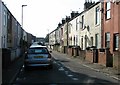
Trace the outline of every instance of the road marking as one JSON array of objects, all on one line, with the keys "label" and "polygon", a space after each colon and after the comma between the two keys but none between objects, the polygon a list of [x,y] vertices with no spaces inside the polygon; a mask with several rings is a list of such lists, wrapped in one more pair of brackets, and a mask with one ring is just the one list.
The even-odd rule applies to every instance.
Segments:
[{"label": "road marking", "polygon": [[23,70],[24,69],[19,70],[22,72]]},{"label": "road marking", "polygon": [[16,80],[17,81],[21,79],[17,77]]},{"label": "road marking", "polygon": [[62,71],[65,69],[62,67],[61,67],[57,70]]},{"label": "road marking", "polygon": [[24,64],[22,67],[24,68]]},{"label": "road marking", "polygon": [[84,83],[94,83],[94,80],[90,79],[86,80],[85,79]]},{"label": "road marking", "polygon": [[57,63],[58,66],[61,66],[59,65],[61,64]]},{"label": "road marking", "polygon": [[77,78],[71,78],[76,81],[76,80],[80,80]]},{"label": "road marking", "polygon": [[68,74],[68,71],[65,71],[66,74]]},{"label": "road marking", "polygon": [[56,84],[48,84],[51,85],[58,85]]},{"label": "road marking", "polygon": [[69,75],[71,74],[67,75],[67,76],[72,77],[74,75]]},{"label": "road marking", "polygon": [[56,64],[58,62],[55,61],[52,63]]}]

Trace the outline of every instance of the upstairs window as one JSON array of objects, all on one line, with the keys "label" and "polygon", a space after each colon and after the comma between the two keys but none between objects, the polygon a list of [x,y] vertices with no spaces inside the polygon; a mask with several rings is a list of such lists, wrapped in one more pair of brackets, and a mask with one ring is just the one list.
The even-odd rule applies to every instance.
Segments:
[{"label": "upstairs window", "polygon": [[79,21],[77,17],[76,22],[76,32],[78,30],[79,26]]},{"label": "upstairs window", "polygon": [[95,19],[96,23],[95,22],[96,25],[100,24],[100,10],[99,12],[100,8],[98,6],[96,9],[96,21]]},{"label": "upstairs window", "polygon": [[84,29],[84,14],[82,17],[82,29]]},{"label": "upstairs window", "polygon": [[106,2],[106,19],[109,19],[110,17],[111,6],[111,2],[109,1],[110,2]]}]

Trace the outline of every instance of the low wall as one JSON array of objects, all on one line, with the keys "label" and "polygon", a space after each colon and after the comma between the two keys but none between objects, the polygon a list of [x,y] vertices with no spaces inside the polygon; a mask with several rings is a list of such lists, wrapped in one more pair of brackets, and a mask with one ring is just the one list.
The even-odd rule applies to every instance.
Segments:
[{"label": "low wall", "polygon": [[16,57],[16,50],[11,50],[11,61],[14,61]]},{"label": "low wall", "polygon": [[6,68],[10,65],[11,61],[11,51],[8,49],[4,49],[6,48],[2,49],[2,68]]},{"label": "low wall", "polygon": [[73,56],[73,49],[72,48],[68,48],[68,55]]},{"label": "low wall", "polygon": [[87,52],[86,50],[86,55],[85,60],[90,61],[88,62],[93,62],[93,51],[88,50]]},{"label": "low wall", "polygon": [[100,52],[100,49],[98,52],[98,63],[102,65],[106,66],[106,52]]},{"label": "low wall", "polygon": [[113,67],[113,57],[109,50],[110,49],[105,49],[105,50],[101,52],[99,48],[98,53],[98,63],[107,67]]},{"label": "low wall", "polygon": [[113,57],[113,68],[120,69],[120,52],[114,52]]},{"label": "low wall", "polygon": [[83,50],[79,50],[79,58],[85,60],[86,55],[86,51]]}]

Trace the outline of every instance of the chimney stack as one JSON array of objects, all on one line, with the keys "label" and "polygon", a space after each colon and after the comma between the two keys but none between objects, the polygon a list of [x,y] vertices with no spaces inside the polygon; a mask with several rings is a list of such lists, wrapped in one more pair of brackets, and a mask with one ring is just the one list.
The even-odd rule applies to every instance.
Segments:
[{"label": "chimney stack", "polygon": [[72,11],[71,16],[71,18],[73,18],[79,14],[78,11],[74,12],[76,11]]},{"label": "chimney stack", "polygon": [[65,19],[63,17],[62,22],[62,24],[65,24]]},{"label": "chimney stack", "polygon": [[84,10],[88,9],[91,5],[95,4],[96,3],[91,1],[93,0],[88,1],[90,0],[85,0],[84,6]]}]

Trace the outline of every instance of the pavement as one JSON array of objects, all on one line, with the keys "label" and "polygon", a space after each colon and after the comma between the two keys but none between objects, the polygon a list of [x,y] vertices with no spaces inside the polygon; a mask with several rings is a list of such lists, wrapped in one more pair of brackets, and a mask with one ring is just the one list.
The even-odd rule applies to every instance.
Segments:
[{"label": "pavement", "polygon": [[[107,67],[97,63],[93,63],[85,60],[83,58],[70,56],[70,55],[62,53],[62,54],[75,61],[76,62],[78,62],[82,65],[89,68],[99,72],[105,73],[104,74],[109,76],[119,81],[120,81],[120,68],[119,70],[112,67]],[[59,53],[61,52],[54,51],[52,52]]]},{"label": "pavement", "polygon": [[[22,68],[23,64],[23,62],[24,56],[22,56],[20,57],[13,62],[8,68],[2,70],[2,85],[11,85],[12,83],[15,79],[19,73],[21,68]],[[118,71],[118,70],[111,67],[106,67],[97,63],[93,63],[83,60],[79,58],[80,59],[76,58],[75,58],[63,53],[60,54],[62,54],[70,58],[70,59],[74,59],[76,61],[74,62],[79,62],[80,63],[84,66],[94,70],[97,71],[105,73],[105,74],[110,76],[111,77],[115,79],[120,80],[120,71]],[[54,51],[52,52],[59,53],[61,52]]]},{"label": "pavement", "polygon": [[23,65],[23,62],[24,56],[20,56],[20,57],[16,59],[6,68],[2,69],[2,85],[11,85],[13,81],[14,81],[18,74]]}]

